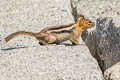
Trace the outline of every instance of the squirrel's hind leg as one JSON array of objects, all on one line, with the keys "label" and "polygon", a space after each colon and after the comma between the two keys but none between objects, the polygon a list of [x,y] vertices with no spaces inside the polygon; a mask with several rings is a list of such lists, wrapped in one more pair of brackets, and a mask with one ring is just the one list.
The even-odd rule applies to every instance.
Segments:
[{"label": "squirrel's hind leg", "polygon": [[39,44],[41,45],[45,45],[56,44],[56,38],[53,36],[45,36],[43,40],[40,40]]}]

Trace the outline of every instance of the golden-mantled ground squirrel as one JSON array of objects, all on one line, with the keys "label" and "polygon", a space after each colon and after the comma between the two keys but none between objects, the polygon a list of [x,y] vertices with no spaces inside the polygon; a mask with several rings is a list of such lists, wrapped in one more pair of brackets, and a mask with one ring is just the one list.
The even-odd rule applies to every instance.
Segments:
[{"label": "golden-mantled ground squirrel", "polygon": [[29,35],[35,37],[38,41],[39,39],[39,44],[42,45],[57,44],[58,44],[65,41],[69,40],[73,43],[71,44],[80,44],[80,42],[79,38],[83,30],[89,28],[93,27],[95,24],[94,22],[86,18],[82,15],[80,15],[77,21],[74,23],[68,25],[64,25],[52,26],[50,28],[50,26],[43,29],[39,32],[37,33],[30,32],[20,31],[12,34],[5,38],[6,43],[7,42],[15,37],[19,35]]}]

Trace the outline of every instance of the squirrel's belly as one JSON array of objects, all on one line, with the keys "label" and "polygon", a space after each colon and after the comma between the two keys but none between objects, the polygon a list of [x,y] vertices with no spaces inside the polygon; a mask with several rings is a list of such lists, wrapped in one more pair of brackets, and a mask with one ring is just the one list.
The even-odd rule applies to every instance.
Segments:
[{"label": "squirrel's belly", "polygon": [[57,41],[60,42],[66,41],[69,40],[72,35],[73,34],[68,33],[65,33],[61,34],[57,34],[56,37]]}]

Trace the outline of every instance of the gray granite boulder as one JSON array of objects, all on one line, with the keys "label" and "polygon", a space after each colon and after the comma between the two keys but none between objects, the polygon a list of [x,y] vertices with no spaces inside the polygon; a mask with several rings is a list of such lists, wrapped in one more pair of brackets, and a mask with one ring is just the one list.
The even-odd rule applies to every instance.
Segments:
[{"label": "gray granite boulder", "polygon": [[40,46],[35,38],[30,36],[19,36],[13,39],[7,43],[4,43],[4,38],[10,34],[17,31],[27,31],[38,32],[43,28],[47,26],[57,25],[62,24],[67,24],[72,23],[74,22],[74,18],[71,13],[71,8],[70,1],[68,0],[1,0],[0,5],[0,80],[103,80],[102,72],[101,71],[96,60],[92,57],[90,53],[88,48],[84,45],[72,46],[71,47],[70,42],[66,42],[60,45],[55,46],[51,45],[47,46]]},{"label": "gray granite boulder", "polygon": [[119,30],[120,24],[120,7],[119,9],[120,1],[118,0],[72,0],[71,4],[72,6],[72,11],[75,18],[76,19],[79,14],[83,14],[92,19],[96,21],[96,27],[92,29],[87,30],[82,33],[82,38],[85,42],[89,49],[91,53],[97,60],[103,72],[108,68],[112,66],[118,62],[119,60],[120,62],[120,28]]},{"label": "gray granite boulder", "polygon": [[104,72],[104,76],[105,80],[120,80],[120,62],[118,62],[118,63],[109,68]]},{"label": "gray granite boulder", "polygon": [[87,37],[86,35],[85,43],[86,41],[86,44],[88,47],[90,51],[93,56],[94,57],[96,58],[103,72],[108,68],[112,66],[118,62],[119,60],[120,62],[120,29],[114,25],[113,20],[112,18],[107,18],[107,17],[105,18],[98,18],[96,24],[96,30],[93,31],[89,33]]}]

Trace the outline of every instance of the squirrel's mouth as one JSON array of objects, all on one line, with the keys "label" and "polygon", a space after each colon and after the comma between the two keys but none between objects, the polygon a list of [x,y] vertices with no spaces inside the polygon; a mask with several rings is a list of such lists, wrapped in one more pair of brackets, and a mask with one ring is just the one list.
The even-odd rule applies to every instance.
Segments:
[{"label": "squirrel's mouth", "polygon": [[91,28],[95,26],[95,23],[92,23],[94,24],[90,24],[92,25],[87,28]]},{"label": "squirrel's mouth", "polygon": [[91,27],[94,27],[95,25],[95,23],[93,23]]}]

